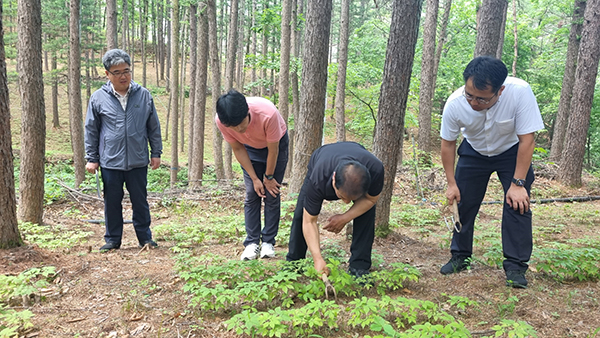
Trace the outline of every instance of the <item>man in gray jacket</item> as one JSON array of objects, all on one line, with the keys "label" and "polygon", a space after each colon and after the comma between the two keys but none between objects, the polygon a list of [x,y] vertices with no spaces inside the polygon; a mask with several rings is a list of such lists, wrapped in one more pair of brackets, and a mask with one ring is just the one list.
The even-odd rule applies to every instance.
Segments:
[{"label": "man in gray jacket", "polygon": [[[105,226],[106,231],[104,237],[106,244],[101,247],[100,251],[119,249],[121,245],[123,226],[122,200],[124,195],[123,187],[124,183],[129,193],[133,211],[133,224],[140,247],[147,246],[156,247],[150,228],[151,219],[147,197],[147,175],[148,163],[153,170],[159,168],[162,149],[161,133],[159,121],[152,97],[148,90],[131,80],[131,59],[127,53],[119,49],[108,50],[102,59],[109,81],[93,94],[90,99],[85,122],[86,171],[94,174],[100,166],[104,190]],[[148,145],[150,145],[150,159],[149,156]]]}]

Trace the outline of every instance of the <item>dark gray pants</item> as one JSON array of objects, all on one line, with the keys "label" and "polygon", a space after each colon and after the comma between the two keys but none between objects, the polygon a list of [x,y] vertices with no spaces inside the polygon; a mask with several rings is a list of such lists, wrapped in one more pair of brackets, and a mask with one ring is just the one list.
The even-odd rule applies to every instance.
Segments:
[{"label": "dark gray pants", "polygon": [[[274,198],[269,192],[265,191],[266,198],[264,198],[264,226],[261,232],[261,216],[262,198],[256,194],[252,180],[246,171],[242,168],[244,175],[244,180],[246,191],[246,197],[244,203],[245,225],[247,236],[243,244],[246,246],[252,243],[259,244],[261,242],[275,244],[275,238],[278,232],[280,217],[280,194]],[[289,138],[287,133],[279,140],[279,152],[276,167],[274,173],[274,179],[281,184],[287,167]],[[260,179],[264,176],[266,169],[266,164],[268,153],[268,148],[258,149],[245,145],[246,148],[256,174]]]},{"label": "dark gray pants", "polygon": [[[458,205],[461,222],[463,226],[460,233],[454,232],[451,247],[451,253],[463,256],[471,256],[473,243],[474,223],[482,201],[485,195],[490,176],[495,171],[502,184],[505,196],[511,185],[517,158],[518,144],[499,155],[490,157],[482,155],[473,149],[465,139],[460,146],[458,150],[459,159],[456,168],[455,177],[461,196],[461,201]],[[510,207],[505,198],[503,207],[502,224],[502,243],[505,260],[503,264],[505,270],[527,270],[532,251],[532,214],[531,210],[521,215],[519,211]],[[525,187],[529,195],[534,178],[533,170],[530,165],[526,178]]]}]

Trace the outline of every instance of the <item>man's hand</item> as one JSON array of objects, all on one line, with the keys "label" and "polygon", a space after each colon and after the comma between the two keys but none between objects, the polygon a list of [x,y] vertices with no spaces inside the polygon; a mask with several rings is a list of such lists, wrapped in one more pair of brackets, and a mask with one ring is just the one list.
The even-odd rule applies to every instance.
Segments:
[{"label": "man's hand", "polygon": [[256,193],[259,197],[264,198],[266,197],[263,182],[258,178],[252,180],[253,182],[254,189]]},{"label": "man's hand", "polygon": [[506,196],[506,200],[509,205],[515,210],[519,210],[520,214],[529,211],[530,207],[530,201],[529,197],[525,188],[510,184],[512,185],[507,192]]},{"label": "man's hand", "polygon": [[86,166],[86,170],[90,173],[95,173],[99,167],[99,163],[95,162],[87,162]]},{"label": "man's hand", "polygon": [[274,179],[274,178],[270,180],[264,177],[263,182],[264,186],[269,193],[274,197],[278,197],[277,196],[280,192],[280,190],[281,184],[278,183],[276,179]]},{"label": "man's hand", "polygon": [[456,198],[457,203],[461,201],[460,191],[457,185],[449,185],[446,192],[446,196],[448,201],[448,205],[451,205]]},{"label": "man's hand", "polygon": [[348,222],[343,214],[338,214],[328,218],[328,222],[323,228],[323,229],[337,234],[341,231]]},{"label": "man's hand", "polygon": [[161,161],[161,159],[159,158],[151,158],[150,163],[151,169],[154,170],[159,168]]},{"label": "man's hand", "polygon": [[316,258],[318,259],[314,259],[314,266],[318,273],[320,275],[324,274],[329,275],[330,272],[326,265],[326,263],[323,258]]}]

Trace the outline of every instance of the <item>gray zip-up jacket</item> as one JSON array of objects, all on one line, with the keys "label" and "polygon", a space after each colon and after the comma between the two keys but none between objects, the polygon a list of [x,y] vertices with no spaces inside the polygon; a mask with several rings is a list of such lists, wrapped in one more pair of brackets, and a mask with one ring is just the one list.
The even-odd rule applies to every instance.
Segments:
[{"label": "gray zip-up jacket", "polygon": [[149,162],[148,143],[152,158],[160,158],[162,151],[162,145],[160,125],[153,99],[149,91],[133,81],[131,81],[126,110],[123,110],[118,98],[114,95],[110,81],[92,94],[89,103],[85,123],[85,138],[86,158],[88,162],[99,163],[102,168],[127,171],[133,169],[148,166]]}]

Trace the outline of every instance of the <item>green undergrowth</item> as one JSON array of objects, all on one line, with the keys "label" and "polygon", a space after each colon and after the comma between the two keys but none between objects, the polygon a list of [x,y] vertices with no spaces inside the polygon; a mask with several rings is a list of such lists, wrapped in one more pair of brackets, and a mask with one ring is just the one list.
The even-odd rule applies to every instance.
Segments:
[{"label": "green undergrowth", "polygon": [[[250,261],[229,260],[222,256],[211,254],[196,256],[187,252],[178,254],[176,268],[180,276],[186,282],[183,288],[190,296],[190,305],[202,316],[225,316],[227,329],[243,336],[256,337],[323,337],[340,336],[351,333],[360,333],[364,336],[383,337],[471,337],[470,333],[461,320],[451,313],[478,311],[479,303],[465,297],[441,294],[438,302],[403,297],[398,295],[398,291],[418,281],[421,275],[418,269],[403,263],[395,263],[382,269],[374,271],[366,278],[356,279],[342,269],[338,260],[330,259],[328,265],[330,271],[329,280],[338,293],[336,299],[330,290],[327,298],[325,292],[325,283],[321,280],[310,259],[293,262],[256,260]],[[529,324],[514,321],[509,327],[499,326],[494,331],[505,335]],[[529,336],[534,337],[536,332],[529,326]],[[526,337],[526,335],[513,335],[513,337]]]},{"label": "green undergrowth", "polygon": [[[59,224],[51,225],[40,225],[27,222],[19,223],[19,229],[23,237],[27,242],[38,245],[39,247],[49,249],[66,248],[71,247],[85,243],[89,237],[93,235],[93,231],[89,231]],[[85,227],[90,227],[90,225],[85,225]]]}]

